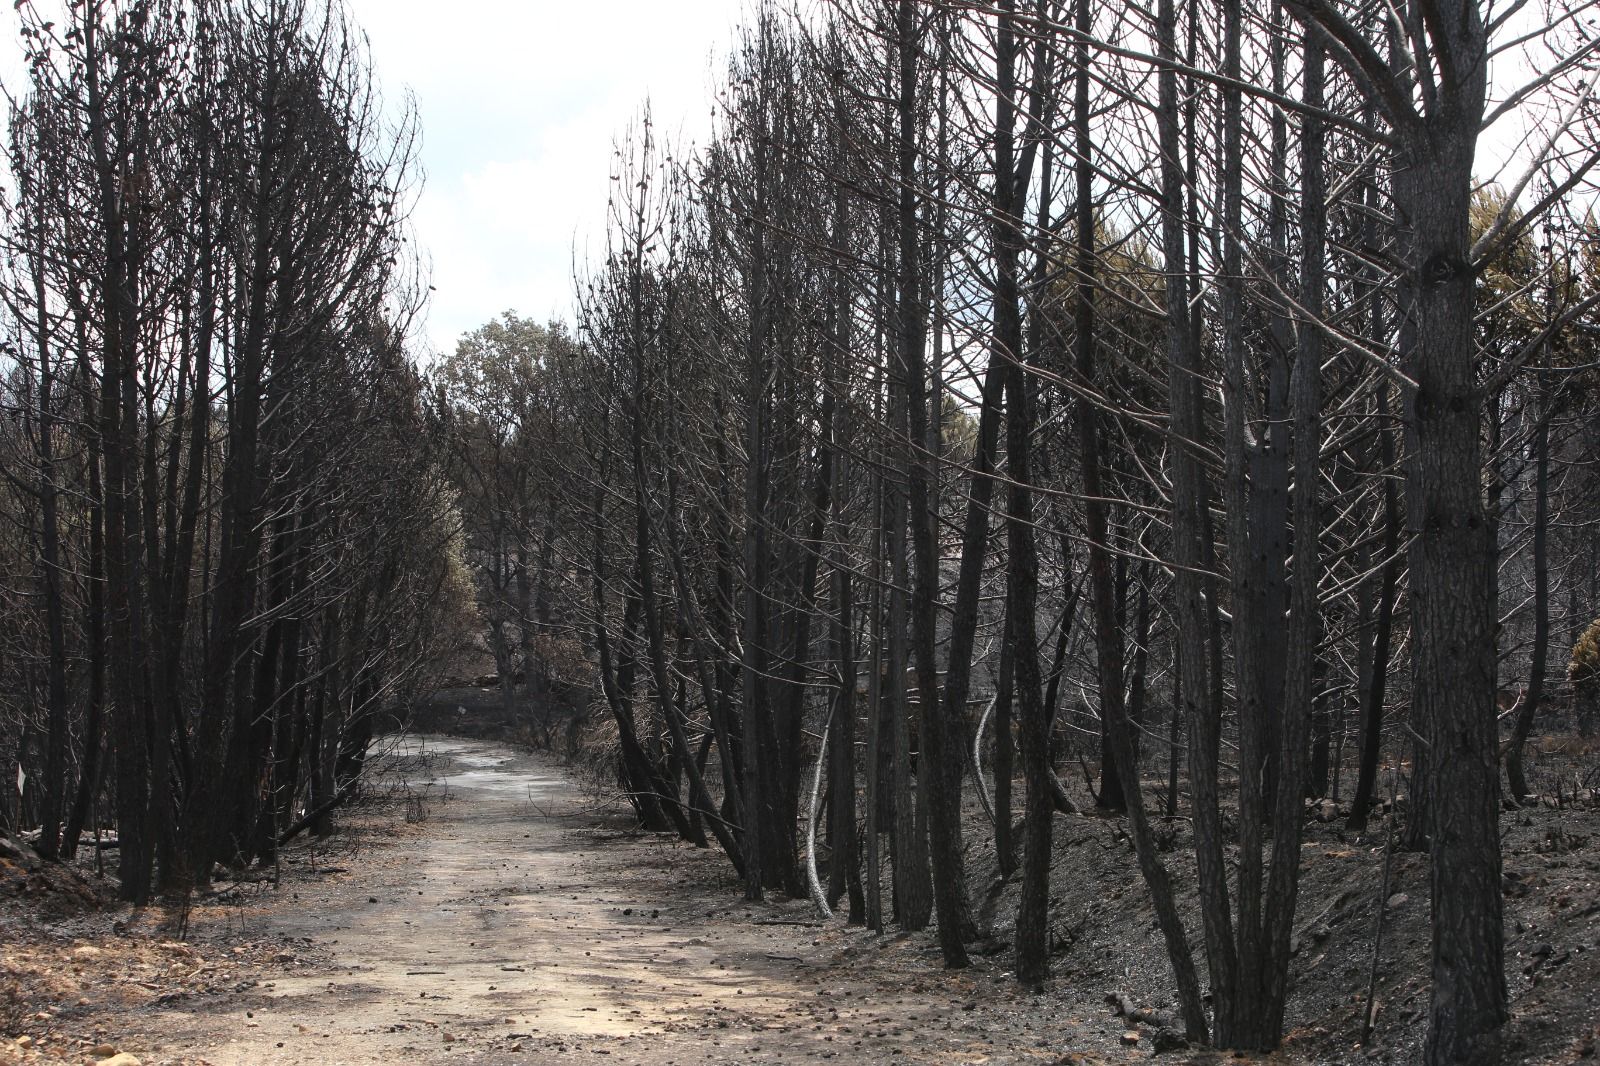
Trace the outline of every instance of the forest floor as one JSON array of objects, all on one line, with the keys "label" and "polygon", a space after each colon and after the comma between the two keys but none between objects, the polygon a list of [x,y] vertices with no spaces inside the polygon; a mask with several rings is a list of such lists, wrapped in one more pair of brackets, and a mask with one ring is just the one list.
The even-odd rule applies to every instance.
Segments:
[{"label": "forest floor", "polygon": [[[286,847],[278,869],[223,889],[186,913],[84,905],[95,883],[62,876],[53,885],[12,872],[13,892],[0,891],[0,1062],[83,1064],[119,1051],[153,1064],[540,1063],[599,1061],[647,1066],[734,1062],[1010,1064],[1130,1062],[1150,1059],[1171,1006],[1166,960],[1119,819],[1083,814],[1058,818],[1052,927],[1056,978],[1043,995],[1022,991],[1008,975],[1015,884],[994,881],[986,837],[975,823],[969,847],[974,902],[990,948],[965,971],[944,971],[930,934],[877,936],[836,919],[821,923],[804,899],[748,904],[723,857],[631,829],[631,813],[610,794],[589,794],[552,761],[491,742],[427,737],[385,755],[367,803],[342,815],[334,837]],[[1269,1062],[1406,1062],[1414,1052],[1426,997],[1426,873],[1420,856],[1397,856],[1385,895],[1377,853],[1383,833],[1349,840],[1336,824],[1313,823],[1307,835],[1289,1044]],[[1600,819],[1592,812],[1534,811],[1506,816],[1508,963],[1513,995],[1512,1062],[1592,1062],[1600,1023]],[[1379,974],[1378,1038],[1366,1048],[1354,1042],[1370,967],[1373,921],[1380,906],[1387,916]],[[1181,883],[1187,843],[1180,822],[1164,845]],[[1242,1058],[1183,1050],[1160,1061],[1205,1064]],[[1116,992],[1149,1016],[1133,1022],[1106,1001]],[[1195,931],[1192,893],[1181,901]]]}]

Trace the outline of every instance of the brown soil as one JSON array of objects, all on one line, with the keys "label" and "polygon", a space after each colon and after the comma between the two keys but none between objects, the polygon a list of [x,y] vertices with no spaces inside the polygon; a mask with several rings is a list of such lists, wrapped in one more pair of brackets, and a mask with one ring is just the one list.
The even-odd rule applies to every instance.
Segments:
[{"label": "brown soil", "polygon": [[[278,881],[238,884],[187,915],[187,942],[172,939],[181,915],[112,907],[39,922],[36,900],[0,902],[0,1062],[83,1062],[93,1045],[116,1047],[151,1063],[617,1062],[650,1065],[733,1062],[951,1063],[992,1064],[1130,1062],[1150,1058],[1157,1023],[1134,1025],[1105,1003],[1107,993],[1122,992],[1138,1007],[1170,1013],[1170,976],[1120,822],[1087,815],[1058,818],[1053,923],[1056,979],[1045,994],[1024,993],[1008,976],[1009,950],[978,957],[966,972],[944,971],[931,935],[878,937],[835,920],[820,923],[805,900],[746,904],[723,857],[635,831],[612,797],[586,796],[552,762],[489,743],[431,738],[386,762],[376,800],[346,815],[335,838],[287,848]],[[1379,981],[1378,1038],[1366,1049],[1355,1045],[1380,895],[1382,822],[1371,837],[1347,839],[1335,824],[1315,824],[1308,836],[1289,1046],[1269,1061],[1406,1061],[1414,1051],[1426,1001],[1427,887],[1421,858],[1401,855],[1395,862]],[[1508,961],[1516,1015],[1509,1034],[1517,1061],[1574,1063],[1594,1054],[1600,969],[1600,827],[1593,812],[1535,811],[1506,815]],[[1015,886],[994,884],[988,828],[973,821],[969,849],[973,899],[997,947],[1009,941]],[[1167,854],[1182,882],[1188,842],[1179,828]],[[1185,1051],[1161,1061],[1207,1063],[1230,1057]],[[34,1045],[23,1051],[9,1038],[26,1034]]]}]

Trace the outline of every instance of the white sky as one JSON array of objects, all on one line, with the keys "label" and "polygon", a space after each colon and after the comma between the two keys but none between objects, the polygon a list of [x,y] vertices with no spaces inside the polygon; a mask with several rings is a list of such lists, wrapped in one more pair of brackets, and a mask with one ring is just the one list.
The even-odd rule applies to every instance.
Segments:
[{"label": "white sky", "polygon": [[[603,236],[612,143],[650,98],[657,133],[676,139],[703,139],[710,126],[713,55],[723,55],[743,9],[742,0],[453,0],[445,4],[420,0],[346,0],[347,8],[369,37],[377,79],[387,100],[397,103],[409,90],[420,113],[426,181],[413,220],[435,289],[419,344],[434,352],[452,351],[460,335],[508,309],[538,321],[572,317],[572,265]],[[13,90],[23,83],[16,14],[12,3],[0,4],[0,81]]]},{"label": "white sky", "polygon": [[349,0],[349,10],[369,34],[374,65],[387,97],[414,92],[421,119],[426,183],[414,218],[421,249],[431,258],[434,292],[425,333],[436,351],[450,351],[459,335],[509,308],[536,320],[571,316],[573,254],[599,245],[604,219],[612,142],[650,97],[657,130],[700,139],[709,127],[712,54],[723,52],[742,8],[739,0],[460,0],[447,4],[417,0]]},{"label": "white sky", "polygon": [[[538,321],[572,317],[572,261],[598,249],[603,232],[612,143],[650,98],[657,132],[674,140],[702,140],[708,130],[714,72],[744,8],[744,0],[455,0],[448,4],[418,0],[346,0],[350,12],[370,36],[372,59],[386,98],[396,102],[408,91],[414,94],[421,121],[426,182],[414,214],[416,234],[435,286],[418,353],[451,351],[460,335],[508,309]],[[0,77],[10,88],[21,84],[14,5],[0,2]],[[1480,172],[1515,143],[1515,130],[1495,130],[1480,148]]]}]

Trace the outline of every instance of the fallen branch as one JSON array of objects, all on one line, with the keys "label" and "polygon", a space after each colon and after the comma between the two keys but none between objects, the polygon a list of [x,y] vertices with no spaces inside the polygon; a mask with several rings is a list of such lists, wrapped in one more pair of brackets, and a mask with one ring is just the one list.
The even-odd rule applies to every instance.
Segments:
[{"label": "fallen branch", "polygon": [[342,805],[354,793],[359,781],[359,777],[347,783],[329,801],[310,811],[282,832],[277,839],[277,846],[282,847],[333,810]]},{"label": "fallen branch", "polygon": [[1290,950],[1291,955],[1298,954],[1308,938],[1319,941],[1325,938],[1330,930],[1323,928],[1324,922],[1335,910],[1343,907],[1357,894],[1355,889],[1347,889],[1337,895],[1322,912],[1302,926],[1292,939]]},{"label": "fallen branch", "polygon": [[19,864],[30,870],[37,867],[41,859],[34,847],[23,837],[9,837],[0,832],[0,857]]}]

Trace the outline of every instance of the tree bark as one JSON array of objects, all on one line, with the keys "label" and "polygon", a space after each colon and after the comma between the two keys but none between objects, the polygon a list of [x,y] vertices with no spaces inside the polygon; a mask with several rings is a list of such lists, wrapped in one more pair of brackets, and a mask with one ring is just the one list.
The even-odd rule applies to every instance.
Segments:
[{"label": "tree bark", "polygon": [[899,0],[897,27],[899,37],[898,154],[899,287],[897,317],[897,349],[904,378],[907,413],[908,499],[915,566],[911,608],[913,649],[921,714],[919,780],[927,778],[929,857],[940,947],[946,967],[959,969],[969,964],[962,937],[970,924],[960,818],[963,766],[960,724],[966,702],[941,701],[936,647],[939,591],[941,580],[938,534],[930,489],[930,461],[923,444],[929,436],[927,401],[926,328],[918,227],[917,114],[918,61],[922,46],[914,0]]},{"label": "tree bark", "polygon": [[1549,581],[1548,566],[1550,400],[1541,380],[1537,389],[1541,401],[1535,413],[1537,421],[1533,442],[1535,473],[1535,512],[1533,522],[1532,562],[1534,581],[1534,630],[1529,677],[1506,749],[1505,761],[1508,790],[1517,803],[1525,802],[1530,794],[1523,763],[1525,748],[1543,697],[1550,639]]}]

